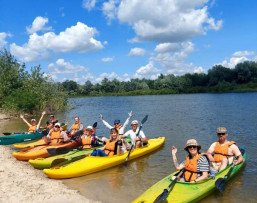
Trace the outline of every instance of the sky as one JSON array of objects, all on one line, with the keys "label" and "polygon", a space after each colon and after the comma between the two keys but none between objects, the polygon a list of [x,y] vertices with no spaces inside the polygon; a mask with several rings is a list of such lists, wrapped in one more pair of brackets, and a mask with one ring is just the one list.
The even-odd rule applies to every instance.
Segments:
[{"label": "sky", "polygon": [[32,67],[40,65],[43,72],[55,81],[62,82],[66,80],[73,80],[80,84],[84,84],[88,80],[94,83],[99,83],[105,78],[112,80],[128,81],[134,78],[141,78],[155,79],[161,74],[167,74],[182,75],[186,73],[205,73],[215,65],[220,64],[229,68],[234,68],[236,64],[248,60],[257,61],[257,0],[251,0],[238,1],[230,0],[97,0],[0,0],[0,50],[7,49],[20,63],[25,63],[28,70]]}]

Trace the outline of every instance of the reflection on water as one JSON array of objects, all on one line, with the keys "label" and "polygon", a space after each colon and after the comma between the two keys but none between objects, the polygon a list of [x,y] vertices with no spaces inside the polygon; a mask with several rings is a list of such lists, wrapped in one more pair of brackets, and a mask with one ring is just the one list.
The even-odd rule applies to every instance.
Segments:
[{"label": "reflection on water", "polygon": [[[171,161],[170,146],[175,145],[178,149],[178,157],[179,161],[183,160],[186,154],[183,149],[187,139],[196,138],[202,146],[203,151],[207,150],[211,143],[216,140],[215,131],[217,127],[222,126],[228,127],[229,139],[237,142],[240,146],[245,148],[248,155],[247,167],[235,178],[227,184],[226,190],[222,196],[217,191],[200,202],[256,202],[257,173],[256,169],[257,161],[256,149],[257,141],[256,137],[257,135],[257,93],[241,93],[239,94],[198,94],[176,95],[149,96],[117,97],[77,98],[70,99],[70,104],[74,106],[72,109],[56,116],[62,118],[61,122],[66,121],[70,127],[75,115],[79,115],[85,125],[91,125],[96,121],[98,121],[97,135],[108,135],[109,130],[103,126],[99,118],[99,113],[103,114],[104,118],[111,123],[116,119],[123,121],[128,117],[127,113],[132,110],[134,114],[133,119],[141,120],[147,113],[149,116],[148,121],[144,124],[143,129],[146,135],[150,137],[155,137],[161,135],[166,137],[166,141],[165,146],[158,151],[150,155],[135,160],[130,162],[126,165],[122,165],[106,170],[79,178],[64,180],[64,183],[70,187],[78,190],[87,197],[94,200],[99,200],[103,202],[130,202],[148,188],[156,182],[160,180],[175,170]],[[10,130],[12,126],[4,126]]]}]

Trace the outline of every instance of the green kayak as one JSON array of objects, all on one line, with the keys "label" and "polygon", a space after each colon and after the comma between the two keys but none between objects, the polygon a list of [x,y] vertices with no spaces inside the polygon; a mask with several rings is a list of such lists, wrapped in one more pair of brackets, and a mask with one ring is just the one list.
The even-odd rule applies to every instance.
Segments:
[{"label": "green kayak", "polygon": [[43,135],[41,132],[38,132],[34,133],[20,133],[8,135],[0,135],[0,145],[8,145],[20,142],[24,142],[33,140],[38,139],[39,139],[44,136]]},{"label": "green kayak", "polygon": [[[215,183],[219,178],[223,178],[227,174],[231,167],[231,165],[230,165],[222,171],[217,174],[216,175],[214,179],[212,178],[195,183],[183,182],[177,182],[174,186],[172,190],[168,194],[167,198],[165,202],[185,203],[188,202],[197,202],[205,197],[209,194],[214,190],[216,189],[215,184]],[[151,203],[155,202],[158,198],[170,184],[172,180],[172,176],[173,177],[179,172],[175,172],[170,175],[166,177],[152,186],[141,195],[132,202],[135,203]],[[234,176],[242,169],[245,164],[245,161],[244,162],[234,167],[228,179],[232,178]],[[243,156],[244,160],[247,160],[246,159],[246,153],[244,153]]]},{"label": "green kayak", "polygon": [[34,168],[39,169],[51,168],[51,167],[64,165],[86,157],[86,156],[91,154],[93,150],[94,149],[84,149],[82,150],[74,149],[69,152],[65,154],[62,154],[46,158],[39,158],[32,160],[34,159],[29,160],[29,162]]}]

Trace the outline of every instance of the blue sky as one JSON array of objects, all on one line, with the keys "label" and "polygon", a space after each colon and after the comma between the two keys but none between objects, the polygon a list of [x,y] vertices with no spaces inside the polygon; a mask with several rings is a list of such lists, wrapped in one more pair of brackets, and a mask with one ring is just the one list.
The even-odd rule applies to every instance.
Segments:
[{"label": "blue sky", "polygon": [[120,80],[127,81],[133,78],[149,78],[154,79],[161,74],[172,74],[179,75],[196,72],[207,72],[214,64],[220,64],[233,69],[237,63],[247,60],[257,61],[257,23],[257,1],[253,0],[238,1],[226,0],[114,0],[105,1],[101,0],[74,0],[70,1],[64,0],[0,0],[0,48],[6,48],[21,62],[25,62],[28,68],[40,64],[43,72],[52,77],[55,81],[74,80],[83,85],[88,79],[94,83],[99,82],[105,77],[111,80],[115,78]]}]

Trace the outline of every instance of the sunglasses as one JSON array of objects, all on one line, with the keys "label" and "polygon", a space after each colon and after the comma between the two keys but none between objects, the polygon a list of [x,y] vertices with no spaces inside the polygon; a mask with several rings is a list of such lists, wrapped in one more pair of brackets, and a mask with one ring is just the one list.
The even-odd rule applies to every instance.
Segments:
[{"label": "sunglasses", "polygon": [[60,126],[53,126],[56,128],[60,128]]},{"label": "sunglasses", "polygon": [[217,135],[221,137],[222,136],[226,134],[227,133],[217,133]]},{"label": "sunglasses", "polygon": [[191,149],[190,148],[196,149],[198,147],[196,146],[188,146],[187,148]]}]

